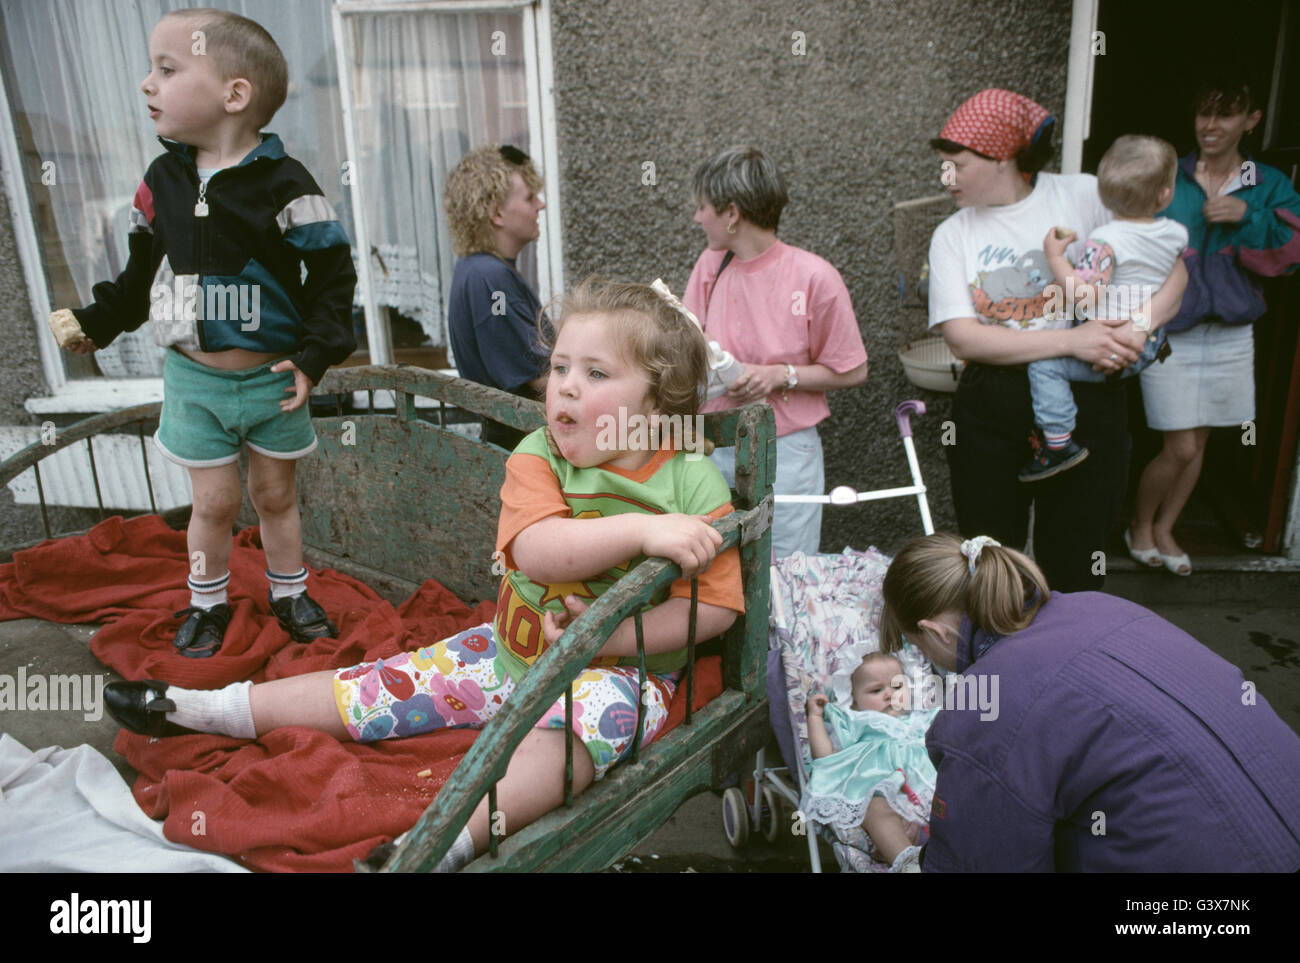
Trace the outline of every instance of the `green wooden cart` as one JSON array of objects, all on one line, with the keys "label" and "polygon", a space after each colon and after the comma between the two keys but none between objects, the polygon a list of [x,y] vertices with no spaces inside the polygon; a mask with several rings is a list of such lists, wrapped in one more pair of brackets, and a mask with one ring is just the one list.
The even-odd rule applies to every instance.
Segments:
[{"label": "green wooden cart", "polygon": [[[493,572],[495,535],[507,450],[469,438],[447,421],[468,411],[529,431],[544,424],[542,405],[431,371],[401,365],[333,369],[314,394],[346,398],[360,391],[370,400],[364,411],[343,410],[314,415],[320,451],[299,465],[304,550],[309,564],[336,568],[391,594],[435,577],[464,600],[495,599],[499,575]],[[492,848],[464,871],[593,871],[611,864],[662,824],[689,795],[723,786],[765,742],[768,729],[764,671],[768,635],[770,534],[776,434],[770,407],[754,405],[705,418],[705,435],[717,445],[736,445],[735,513],[715,523],[727,546],[740,545],[747,612],[725,635],[700,647],[722,656],[724,691],[652,745],[644,747],[575,799],[569,763],[567,803],[517,833],[492,840]],[[663,559],[648,559],[598,600],[539,658],[504,708],[487,724],[442,790],[382,869],[420,872],[436,865],[485,794],[494,811],[496,781],[504,776],[510,756],[540,715],[562,695],[620,621],[638,611],[653,592],[679,578],[680,569]],[[87,468],[99,489],[93,438],[134,429],[145,457],[145,427],[160,411],[156,403],[90,418],[58,431],[53,444],[36,443],[0,464],[0,483],[7,484],[25,470],[35,471],[46,535],[50,535],[39,462],[58,451],[79,444],[87,451]],[[693,693],[694,641],[683,687]],[[393,399],[392,407],[375,408],[375,397]],[[570,760],[573,731],[566,729]]]}]

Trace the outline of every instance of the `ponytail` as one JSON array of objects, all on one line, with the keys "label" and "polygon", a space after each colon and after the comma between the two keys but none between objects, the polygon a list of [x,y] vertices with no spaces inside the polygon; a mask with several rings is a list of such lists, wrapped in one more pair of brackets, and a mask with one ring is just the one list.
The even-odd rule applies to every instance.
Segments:
[{"label": "ponytail", "polygon": [[1036,564],[1021,552],[994,543],[986,546],[972,566],[974,570],[966,594],[966,612],[977,626],[988,632],[1003,636],[1019,631],[1031,624],[1042,604],[1047,601],[1049,591],[1045,577]]},{"label": "ponytail", "polygon": [[1028,626],[1050,594],[1046,580],[1038,566],[1024,554],[984,537],[965,541],[946,532],[910,539],[895,557],[886,574],[883,585],[883,607],[880,630],[882,651],[891,652],[901,649],[906,633],[914,632],[920,621],[951,611],[965,612],[981,630],[1007,636]]}]

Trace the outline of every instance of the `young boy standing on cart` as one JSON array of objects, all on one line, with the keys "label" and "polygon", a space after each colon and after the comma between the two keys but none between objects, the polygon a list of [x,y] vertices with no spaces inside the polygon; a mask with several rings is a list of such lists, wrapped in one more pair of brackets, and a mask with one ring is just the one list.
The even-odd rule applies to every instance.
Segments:
[{"label": "young boy standing on cart", "polygon": [[227,11],[196,9],[170,12],[156,24],[149,41],[150,71],[140,86],[166,152],[151,163],[135,195],[130,218],[129,261],[116,281],[96,284],[91,306],[55,313],[50,323],[62,345],[78,353],[90,353],[152,319],[158,343],[169,348],[163,368],[164,402],[155,442],[165,456],[187,468],[193,491],[193,510],[188,530],[191,602],[174,643],[186,657],[205,658],[219,651],[231,614],[227,599],[232,531],[242,499],[237,458],[247,444],[249,497],[259,516],[272,613],[297,642],[338,633],[322,608],[307,593],[295,480],[296,460],[317,447],[306,401],[312,385],[355,350],[350,308],[356,279],[347,238],[318,185],[272,133],[260,133],[286,99],[288,73],[283,54],[264,27]]}]

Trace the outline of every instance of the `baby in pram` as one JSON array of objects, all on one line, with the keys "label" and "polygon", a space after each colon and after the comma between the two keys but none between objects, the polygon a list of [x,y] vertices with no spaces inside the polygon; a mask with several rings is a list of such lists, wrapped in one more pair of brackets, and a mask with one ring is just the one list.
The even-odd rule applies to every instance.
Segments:
[{"label": "baby in pram", "polygon": [[925,749],[925,734],[939,708],[911,710],[910,691],[901,661],[891,655],[874,651],[866,655],[851,676],[851,710],[832,704],[824,693],[810,696],[807,703],[809,746],[813,760],[805,796],[819,820],[844,829],[860,825],[870,837],[879,858],[897,872],[919,871],[918,856],[925,841],[936,772]]}]

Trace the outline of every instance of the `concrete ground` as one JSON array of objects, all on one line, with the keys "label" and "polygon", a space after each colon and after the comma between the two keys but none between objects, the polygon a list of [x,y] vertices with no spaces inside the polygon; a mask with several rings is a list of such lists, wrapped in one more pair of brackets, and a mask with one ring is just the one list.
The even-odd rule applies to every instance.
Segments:
[{"label": "concrete ground", "polygon": [[[1208,571],[1183,580],[1161,572],[1139,572],[1126,565],[1108,578],[1107,590],[1151,608],[1236,665],[1292,728],[1300,733],[1300,573]],[[614,867],[620,872],[789,872],[808,871],[806,839],[787,835],[772,845],[759,839],[740,851],[731,850],[722,832],[720,796],[707,792],[685,802],[662,827]],[[78,674],[103,677],[105,683],[117,678],[91,655],[87,648],[94,626],[63,626],[31,619],[0,623],[0,675],[16,679],[18,674]],[[135,775],[112,747],[119,727],[105,714],[88,720],[84,709],[51,711],[18,707],[0,709],[0,729],[32,749],[53,744],[69,746],[87,742],[107,756],[129,781]],[[828,872],[835,870],[835,861],[823,845],[823,865]],[[774,748],[768,764],[777,758]]]}]

